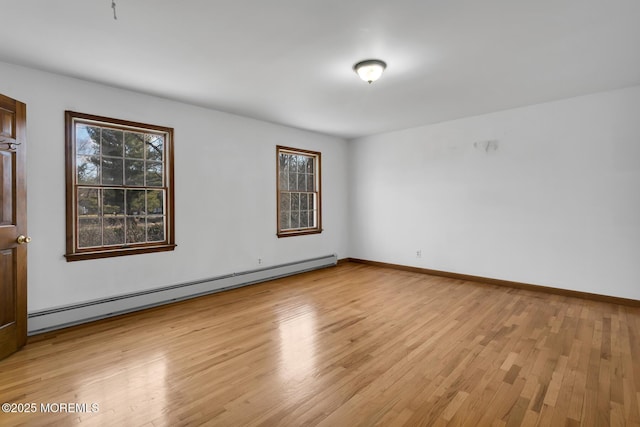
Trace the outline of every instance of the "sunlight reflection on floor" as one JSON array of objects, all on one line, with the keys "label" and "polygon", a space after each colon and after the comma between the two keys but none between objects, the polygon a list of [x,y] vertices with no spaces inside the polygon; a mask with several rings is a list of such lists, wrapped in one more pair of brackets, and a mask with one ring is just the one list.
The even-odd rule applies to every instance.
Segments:
[{"label": "sunlight reflection on floor", "polygon": [[280,366],[279,371],[280,375],[283,380],[300,379],[308,375],[315,369],[316,361],[316,316],[315,309],[311,306],[306,304],[300,306],[291,308],[286,312],[286,316],[279,316],[280,354]]}]

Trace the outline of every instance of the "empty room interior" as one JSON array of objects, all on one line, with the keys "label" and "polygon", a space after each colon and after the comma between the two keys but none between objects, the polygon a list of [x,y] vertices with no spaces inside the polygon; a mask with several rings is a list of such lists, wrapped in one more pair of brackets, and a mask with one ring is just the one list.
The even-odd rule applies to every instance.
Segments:
[{"label": "empty room interior", "polygon": [[640,2],[635,0],[447,1],[303,1],[0,0],[0,405],[0,425],[255,426],[640,426]]}]

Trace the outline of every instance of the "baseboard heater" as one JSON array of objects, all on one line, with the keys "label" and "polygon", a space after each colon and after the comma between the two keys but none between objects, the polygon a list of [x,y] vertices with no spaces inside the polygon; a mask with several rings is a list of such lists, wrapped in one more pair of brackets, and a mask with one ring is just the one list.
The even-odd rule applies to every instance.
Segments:
[{"label": "baseboard heater", "polygon": [[33,335],[148,308],[218,292],[258,283],[283,277],[337,265],[337,254],[325,256],[235,273],[143,291],[32,312],[28,314],[28,336]]}]

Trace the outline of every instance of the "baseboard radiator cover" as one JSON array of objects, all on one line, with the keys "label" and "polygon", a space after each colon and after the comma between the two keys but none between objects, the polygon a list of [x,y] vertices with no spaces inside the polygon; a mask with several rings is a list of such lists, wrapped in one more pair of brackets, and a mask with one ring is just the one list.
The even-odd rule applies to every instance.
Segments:
[{"label": "baseboard radiator cover", "polygon": [[63,328],[158,306],[236,288],[337,265],[337,254],[325,256],[235,273],[174,285],[79,303],[31,312],[28,315],[28,335],[30,336]]}]

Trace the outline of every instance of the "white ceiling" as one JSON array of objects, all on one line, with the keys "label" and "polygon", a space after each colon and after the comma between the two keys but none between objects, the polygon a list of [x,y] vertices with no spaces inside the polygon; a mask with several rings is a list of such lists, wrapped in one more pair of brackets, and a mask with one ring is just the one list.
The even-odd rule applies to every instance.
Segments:
[{"label": "white ceiling", "polygon": [[[116,0],[118,20],[113,19],[111,0],[0,0],[0,60],[6,61],[304,129],[351,138],[600,91],[640,84],[640,0],[281,0]],[[370,85],[358,79],[351,65],[370,58],[383,59],[389,66],[379,81]]]}]

